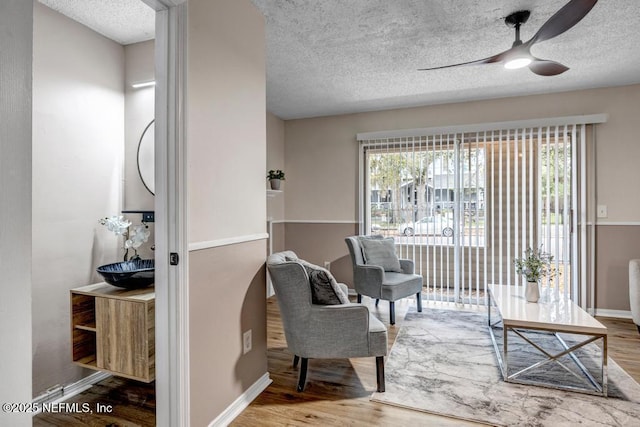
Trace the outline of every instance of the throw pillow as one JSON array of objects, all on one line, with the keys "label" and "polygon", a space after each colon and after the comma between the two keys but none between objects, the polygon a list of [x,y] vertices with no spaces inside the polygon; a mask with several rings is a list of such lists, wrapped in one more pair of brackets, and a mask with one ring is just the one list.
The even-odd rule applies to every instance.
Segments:
[{"label": "throw pillow", "polygon": [[346,304],[350,302],[347,295],[341,290],[332,274],[326,269],[303,260],[299,259],[286,259],[298,262],[303,265],[308,274],[312,297],[312,303],[319,305],[331,305]]},{"label": "throw pillow", "polygon": [[360,242],[362,246],[364,255],[365,263],[369,265],[374,265],[381,266],[385,271],[394,272],[403,272],[399,260],[396,254],[395,249],[394,239],[390,237],[391,238],[378,239],[361,239]]}]

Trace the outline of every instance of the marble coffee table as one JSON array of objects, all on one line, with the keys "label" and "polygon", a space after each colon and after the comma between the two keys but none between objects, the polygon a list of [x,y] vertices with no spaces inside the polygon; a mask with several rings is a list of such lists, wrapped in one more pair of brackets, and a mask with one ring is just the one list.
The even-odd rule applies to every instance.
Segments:
[{"label": "marble coffee table", "polygon": [[[607,396],[607,328],[569,299],[562,296],[543,295],[538,303],[528,303],[524,296],[524,288],[504,285],[489,285],[488,325],[500,368],[504,381],[525,384],[532,384],[561,389]],[[510,352],[509,339],[520,338],[542,355],[542,359],[514,372],[509,371],[509,358]],[[539,381],[531,378],[530,374],[539,368],[545,369],[546,364],[556,363],[574,377],[579,377],[584,386],[569,385],[558,381]],[[600,382],[597,380],[581,360],[578,350],[593,342],[601,342]],[[545,349],[539,338],[551,334],[561,345],[561,352]],[[567,344],[560,334],[583,337],[583,341]],[[502,323],[502,340],[501,349],[493,330],[499,328]],[[575,369],[571,370],[567,364],[573,362],[579,369],[577,374]],[[497,319],[491,317],[493,309],[497,309]]]}]

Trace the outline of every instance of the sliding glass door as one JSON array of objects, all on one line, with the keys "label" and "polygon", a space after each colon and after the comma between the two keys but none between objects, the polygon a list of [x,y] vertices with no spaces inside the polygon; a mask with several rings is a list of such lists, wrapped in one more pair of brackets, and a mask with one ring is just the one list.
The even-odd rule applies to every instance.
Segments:
[{"label": "sliding glass door", "polygon": [[452,300],[471,303],[484,303],[487,284],[525,285],[513,268],[513,259],[521,256],[528,246],[552,253],[554,266],[559,275],[543,284],[556,293],[572,296],[577,294],[578,239],[574,227],[577,223],[580,184],[577,173],[578,167],[579,142],[584,139],[584,124],[535,128],[494,130],[478,132],[452,133],[361,141],[362,165],[362,200],[364,231],[369,234],[381,234],[394,237],[399,257],[414,259],[417,273],[424,277],[425,297],[432,300]]}]

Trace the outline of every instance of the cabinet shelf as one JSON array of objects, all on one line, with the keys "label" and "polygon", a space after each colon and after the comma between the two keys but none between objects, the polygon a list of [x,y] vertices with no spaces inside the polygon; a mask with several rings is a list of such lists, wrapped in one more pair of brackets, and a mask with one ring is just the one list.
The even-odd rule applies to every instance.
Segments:
[{"label": "cabinet shelf", "polygon": [[96,327],[95,322],[93,324],[83,325],[75,325],[74,327],[77,329],[94,332],[96,331]]},{"label": "cabinet shelf", "polygon": [[95,353],[91,355],[87,356],[74,361],[76,364],[93,369],[97,368],[96,362],[96,358]]},{"label": "cabinet shelf", "polygon": [[87,368],[108,372],[112,374],[145,382],[152,382],[155,378],[155,327],[154,323],[155,311],[155,296],[153,288],[126,290],[103,283],[100,283],[70,290],[71,310],[72,358],[75,364]]}]

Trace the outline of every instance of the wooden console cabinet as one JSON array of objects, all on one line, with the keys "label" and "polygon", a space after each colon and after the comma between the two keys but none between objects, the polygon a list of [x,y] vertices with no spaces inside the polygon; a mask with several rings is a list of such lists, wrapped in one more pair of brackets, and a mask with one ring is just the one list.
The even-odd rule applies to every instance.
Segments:
[{"label": "wooden console cabinet", "polygon": [[149,383],[155,379],[155,295],[153,287],[133,290],[120,289],[103,282],[70,290],[71,308],[72,358],[75,364],[92,369],[104,371],[120,376]]}]

